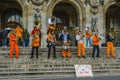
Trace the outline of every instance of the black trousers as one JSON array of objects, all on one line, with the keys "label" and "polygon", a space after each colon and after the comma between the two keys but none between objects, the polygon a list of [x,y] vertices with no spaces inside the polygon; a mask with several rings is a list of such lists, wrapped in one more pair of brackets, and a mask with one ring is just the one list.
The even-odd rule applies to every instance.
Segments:
[{"label": "black trousers", "polygon": [[99,46],[95,45],[93,45],[93,51],[92,58],[94,58],[95,51],[97,48],[97,53],[96,57],[99,57]]},{"label": "black trousers", "polygon": [[56,58],[56,50],[55,46],[49,45],[48,46],[48,57],[47,57],[49,60],[51,49],[51,47],[53,47],[54,55],[53,57]]},{"label": "black trousers", "polygon": [[34,51],[36,48],[36,58],[38,58],[38,50],[39,46],[36,47],[32,46],[31,58],[33,58]]}]

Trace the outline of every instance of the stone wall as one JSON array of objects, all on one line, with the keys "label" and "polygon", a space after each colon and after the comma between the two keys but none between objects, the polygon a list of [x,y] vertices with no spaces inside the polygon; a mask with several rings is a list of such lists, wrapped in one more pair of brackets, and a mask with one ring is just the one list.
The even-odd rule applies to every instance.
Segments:
[{"label": "stone wall", "polygon": [[[92,0],[90,0],[90,1],[86,6],[85,0],[21,0],[17,0],[20,5],[22,6],[23,18],[23,24],[24,28],[28,29],[29,33],[32,31],[34,24],[35,16],[36,14],[38,18],[41,22],[42,26],[41,25],[42,37],[42,43],[41,47],[46,47],[46,43],[47,33],[48,24],[47,22],[49,17],[52,16],[53,9],[55,6],[56,5],[61,2],[61,1],[70,3],[71,4],[76,8],[78,13],[77,12],[79,19],[78,17],[79,22],[78,20],[78,26],[83,30],[85,30],[86,26],[88,26],[92,28],[91,22],[93,15],[94,17],[93,13],[95,12],[95,16],[96,20],[95,20],[96,22],[95,27],[97,27],[100,34],[101,39],[102,37],[101,43],[104,43],[105,42],[105,38],[106,30],[105,22],[106,18],[105,20],[106,11],[110,5],[114,4],[116,2],[113,0],[106,0],[104,1],[104,5],[102,6],[99,2],[98,4],[100,4],[100,5],[95,8],[94,9],[91,5],[92,3],[93,5]],[[89,0],[86,0],[87,1]]]}]

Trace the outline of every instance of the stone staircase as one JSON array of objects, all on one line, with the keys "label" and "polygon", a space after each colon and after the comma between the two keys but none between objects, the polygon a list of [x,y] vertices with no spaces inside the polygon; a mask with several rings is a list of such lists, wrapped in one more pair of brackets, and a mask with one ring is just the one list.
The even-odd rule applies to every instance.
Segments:
[{"label": "stone staircase", "polygon": [[75,77],[75,72],[74,65],[76,64],[85,65],[83,64],[88,64],[92,66],[93,74],[95,76],[120,76],[120,48],[115,47],[115,57],[114,59],[112,58],[107,59],[105,55],[106,51],[106,48],[103,47],[101,48],[100,49],[101,58],[97,58],[93,59],[91,58],[92,54],[92,48],[87,48],[85,49],[86,55],[88,57],[84,58],[80,58],[76,57],[77,49],[76,47],[71,47],[72,58],[68,59],[69,58],[65,58],[65,59],[61,57],[61,47],[58,47],[56,51],[57,57],[57,59],[55,59],[53,58],[53,54],[51,54],[51,56],[49,60],[47,58],[47,48],[40,48],[39,51],[39,60],[38,58],[37,60],[35,55],[33,59],[30,59],[31,48],[30,47],[28,48],[20,48],[20,55],[19,59],[16,59],[14,56],[13,59],[10,59],[9,56],[9,48],[8,48],[4,50],[1,47],[0,50],[0,79],[10,79],[33,78],[62,78],[71,77]]}]

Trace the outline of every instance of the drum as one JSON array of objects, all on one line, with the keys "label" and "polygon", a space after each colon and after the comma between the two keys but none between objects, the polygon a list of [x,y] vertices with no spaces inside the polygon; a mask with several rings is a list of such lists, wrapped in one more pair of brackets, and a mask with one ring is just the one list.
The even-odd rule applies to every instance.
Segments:
[{"label": "drum", "polygon": [[65,45],[64,46],[63,44],[62,49],[66,50],[70,49],[70,47]]},{"label": "drum", "polygon": [[52,47],[56,46],[56,43],[54,42],[48,42],[49,47],[50,46],[54,46]]}]

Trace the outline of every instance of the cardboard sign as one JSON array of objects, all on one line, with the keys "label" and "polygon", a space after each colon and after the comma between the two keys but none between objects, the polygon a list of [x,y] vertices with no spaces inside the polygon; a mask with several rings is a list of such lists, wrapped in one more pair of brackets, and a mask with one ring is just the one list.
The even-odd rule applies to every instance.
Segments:
[{"label": "cardboard sign", "polygon": [[74,68],[75,66],[76,76],[77,77],[93,77],[93,75],[91,65],[75,65]]}]

